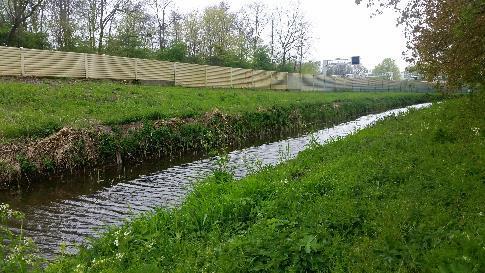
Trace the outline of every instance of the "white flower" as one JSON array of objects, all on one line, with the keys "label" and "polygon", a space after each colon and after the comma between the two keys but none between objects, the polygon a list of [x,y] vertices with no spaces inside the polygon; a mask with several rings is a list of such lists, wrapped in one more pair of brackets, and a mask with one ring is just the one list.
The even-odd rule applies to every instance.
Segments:
[{"label": "white flower", "polygon": [[116,253],[116,259],[117,259],[121,261],[121,260],[124,256],[124,253]]},{"label": "white flower", "polygon": [[481,128],[476,127],[475,127],[471,128],[471,129],[477,137],[478,135],[479,137],[480,129]]}]

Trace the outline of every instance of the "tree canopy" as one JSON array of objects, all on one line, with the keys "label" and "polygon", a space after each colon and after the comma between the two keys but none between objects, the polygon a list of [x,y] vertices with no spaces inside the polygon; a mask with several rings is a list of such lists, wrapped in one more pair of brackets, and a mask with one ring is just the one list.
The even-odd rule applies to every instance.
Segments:
[{"label": "tree canopy", "polygon": [[416,64],[427,79],[431,81],[444,80],[450,88],[456,88],[466,85],[473,86],[484,85],[485,69],[485,0],[411,0],[407,1],[399,0],[356,0],[357,4],[366,3],[368,7],[374,9],[375,14],[382,13],[385,8],[391,8],[398,12],[400,16],[397,23],[404,26],[407,39],[407,59]]},{"label": "tree canopy", "polygon": [[373,74],[379,77],[391,80],[400,80],[401,77],[399,68],[393,59],[389,58],[385,58],[382,62],[375,67],[373,71]]},{"label": "tree canopy", "polygon": [[308,51],[311,41],[311,29],[305,16],[300,7],[300,2],[296,0],[290,5],[281,6],[270,9],[260,1],[247,2],[240,10],[233,10],[225,0],[200,10],[180,12],[173,0],[0,0],[0,45],[20,47],[105,54],[129,57],[147,58],[203,64],[249,68],[279,70],[295,72],[309,66],[308,59]]}]

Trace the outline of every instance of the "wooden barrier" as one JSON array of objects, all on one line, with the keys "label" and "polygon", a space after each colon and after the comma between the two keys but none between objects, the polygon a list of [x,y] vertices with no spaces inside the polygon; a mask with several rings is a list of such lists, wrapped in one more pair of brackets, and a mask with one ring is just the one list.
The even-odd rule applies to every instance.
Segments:
[{"label": "wooden barrier", "polygon": [[174,85],[189,87],[240,88],[270,89],[277,90],[326,91],[336,91],[340,90],[353,91],[399,91],[432,92],[434,88],[428,83],[416,81],[392,81],[377,79],[355,79],[328,77],[324,75],[314,75],[235,68],[171,62],[104,55],[5,47],[0,46],[0,76],[23,76],[80,78],[151,81],[164,82]]}]

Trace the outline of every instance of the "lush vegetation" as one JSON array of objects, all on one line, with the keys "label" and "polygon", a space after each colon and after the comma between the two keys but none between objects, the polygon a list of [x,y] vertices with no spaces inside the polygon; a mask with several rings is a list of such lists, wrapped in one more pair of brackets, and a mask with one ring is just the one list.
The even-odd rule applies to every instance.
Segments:
[{"label": "lush vegetation", "polygon": [[176,118],[191,118],[200,116],[211,111],[218,110],[230,115],[255,112],[276,107],[288,107],[292,105],[322,104],[338,101],[363,101],[374,102],[379,99],[420,98],[422,94],[391,93],[309,92],[302,93],[255,90],[203,89],[193,89],[178,87],[141,86],[121,83],[84,81],[77,82],[48,80],[44,82],[26,83],[11,81],[0,81],[0,137],[9,138],[28,136],[32,137],[45,136],[58,130],[65,126],[71,126],[79,128],[88,127],[98,124],[111,125],[122,124],[137,121]]},{"label": "lush vegetation", "polygon": [[315,144],[295,159],[275,167],[268,167],[238,182],[224,169],[216,170],[213,176],[197,184],[182,207],[170,211],[162,210],[142,216],[93,240],[91,248],[83,248],[78,255],[64,257],[48,266],[46,272],[330,272],[485,272],[484,214],[485,178],[485,119],[482,112],[485,106],[484,95],[473,94],[470,98],[462,98],[436,104],[430,109],[411,112],[405,116],[389,118],[374,127],[324,146]]}]

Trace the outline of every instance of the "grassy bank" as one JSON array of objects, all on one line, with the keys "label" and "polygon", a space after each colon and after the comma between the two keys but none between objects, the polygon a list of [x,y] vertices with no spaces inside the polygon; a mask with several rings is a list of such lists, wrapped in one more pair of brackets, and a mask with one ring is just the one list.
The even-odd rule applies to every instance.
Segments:
[{"label": "grassy bank", "polygon": [[429,109],[412,112],[403,117],[389,118],[376,126],[349,137],[324,146],[315,145],[295,159],[274,168],[267,168],[240,181],[233,181],[231,176],[220,172],[198,184],[183,206],[172,211],[161,210],[141,217],[94,240],[90,249],[82,249],[77,256],[63,258],[47,267],[47,272],[304,272],[485,272],[485,207],[483,200],[485,193],[485,119],[483,115],[485,101],[483,96],[471,101],[467,98],[457,99],[436,105]]},{"label": "grassy bank", "polygon": [[[403,93],[342,93],[330,92],[324,94],[320,92],[286,92],[255,90],[205,89],[194,89],[179,87],[166,87],[125,84],[112,82],[80,81],[79,82],[50,80],[44,81],[36,80],[40,82],[30,83],[11,81],[0,82],[0,137],[7,138],[46,136],[66,126],[79,128],[92,126],[96,124],[111,125],[125,124],[136,121],[176,118],[191,118],[200,116],[217,108],[220,111],[230,115],[256,111],[276,107],[287,107],[294,104],[327,103],[339,100],[371,99],[403,97]],[[405,94],[412,97],[418,94]]]},{"label": "grassy bank", "polygon": [[433,95],[406,93],[359,93],[285,92],[245,90],[192,89],[173,87],[141,86],[107,82],[72,82],[52,81],[33,83],[8,82],[0,83],[0,134],[2,138],[0,160],[0,186],[7,187],[14,181],[29,181],[37,177],[77,169],[108,164],[121,164],[128,161],[157,157],[172,156],[188,153],[202,153],[225,146],[237,147],[251,140],[308,130],[314,127],[345,121],[367,113],[433,100]]}]

